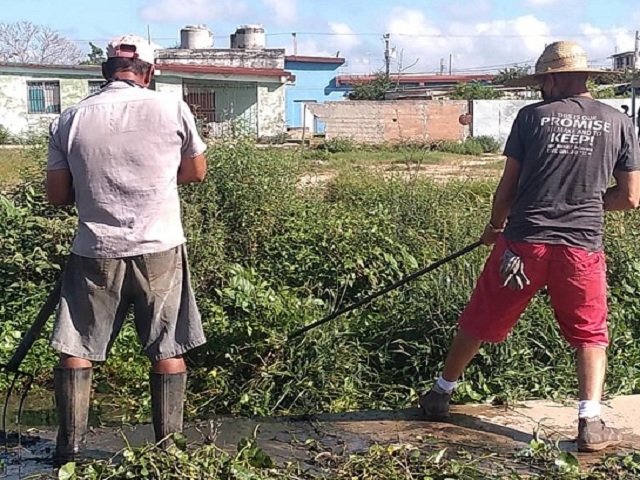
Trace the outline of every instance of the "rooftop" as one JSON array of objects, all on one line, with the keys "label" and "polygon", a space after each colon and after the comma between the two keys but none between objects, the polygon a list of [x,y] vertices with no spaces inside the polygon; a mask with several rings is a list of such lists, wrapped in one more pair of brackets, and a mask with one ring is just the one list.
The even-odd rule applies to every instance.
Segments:
[{"label": "rooftop", "polygon": [[[390,82],[402,84],[422,84],[427,85],[432,84],[455,83],[465,82],[484,81],[488,82],[492,81],[495,75],[491,74],[459,75],[425,75],[404,74],[400,75],[390,75]],[[371,81],[377,78],[373,75],[339,75],[336,80],[337,86],[346,85],[351,85],[354,83]]]},{"label": "rooftop", "polygon": [[614,58],[630,56],[632,56],[636,53],[633,51],[628,51],[626,52],[622,52],[614,54],[610,57]]},{"label": "rooftop", "polygon": [[[273,68],[255,68],[222,66],[178,64],[165,63],[155,65],[157,73],[161,76],[166,73],[187,73],[221,75],[230,75],[256,77],[268,77],[291,80],[295,80],[295,76],[290,72],[283,69]],[[88,74],[102,75],[102,71],[100,66],[88,65],[48,65],[13,63],[0,63],[0,72],[23,71],[36,71],[40,72],[53,71],[61,73]]]},{"label": "rooftop", "polygon": [[309,63],[324,64],[332,64],[343,65],[346,60],[340,57],[331,57],[309,56],[302,56],[294,55],[292,56],[286,56],[284,61],[291,62]]},{"label": "rooftop", "polygon": [[294,80],[295,76],[290,72],[283,69],[273,68],[258,68],[238,67],[222,66],[206,65],[176,64],[165,63],[156,65],[156,69],[159,70],[161,75],[166,71],[171,72],[228,75],[238,75],[249,76],[270,77],[285,78],[289,80]]},{"label": "rooftop", "polygon": [[48,65],[24,63],[0,62],[0,70],[56,70],[58,71],[63,70],[70,71],[70,70],[82,72],[101,74],[101,66],[91,65]]}]

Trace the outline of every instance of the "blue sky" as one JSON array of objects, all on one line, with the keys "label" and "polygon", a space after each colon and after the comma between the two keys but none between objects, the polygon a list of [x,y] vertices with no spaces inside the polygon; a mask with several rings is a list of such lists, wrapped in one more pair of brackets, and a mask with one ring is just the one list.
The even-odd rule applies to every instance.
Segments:
[{"label": "blue sky", "polygon": [[85,0],[2,0],[4,22],[27,20],[55,28],[86,50],[89,40],[103,47],[111,37],[125,33],[146,34],[148,24],[155,42],[164,46],[172,46],[178,41],[180,28],[186,24],[206,24],[214,32],[216,47],[228,48],[229,36],[239,24],[260,23],[266,28],[268,47],[285,47],[292,53],[292,32],[298,32],[299,54],[341,55],[347,58],[346,71],[364,73],[380,68],[383,56],[382,34],[389,32],[395,49],[394,70],[408,69],[415,72],[435,72],[443,58],[447,69],[451,55],[453,71],[459,73],[494,70],[511,63],[533,63],[546,43],[559,39],[574,39],[586,48],[594,65],[609,65],[612,52],[633,49],[633,34],[640,26],[640,2],[629,0],[414,0],[399,1],[329,0],[110,0],[103,2],[89,2]]}]

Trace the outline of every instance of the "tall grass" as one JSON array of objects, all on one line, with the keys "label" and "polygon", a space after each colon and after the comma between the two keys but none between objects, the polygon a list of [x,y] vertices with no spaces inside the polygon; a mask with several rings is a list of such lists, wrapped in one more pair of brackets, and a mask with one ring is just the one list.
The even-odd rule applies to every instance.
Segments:
[{"label": "tall grass", "polygon": [[[260,149],[247,140],[233,139],[214,146],[209,154],[210,172],[205,184],[186,187],[181,191],[192,273],[208,339],[207,345],[190,353],[190,414],[231,413],[252,414],[295,413],[376,408],[400,408],[414,403],[418,392],[431,384],[441,369],[459,315],[466,304],[489,250],[478,250],[358,310],[292,341],[286,341],[287,334],[416,270],[475,241],[489,213],[494,182],[454,182],[443,185],[421,178],[384,178],[372,172],[344,169],[326,186],[301,190],[296,183],[304,161],[297,151]],[[44,204],[41,171],[16,187],[0,204],[0,362],[12,353],[50,287],[67,252],[75,224],[74,210],[55,210]],[[577,392],[573,353],[560,335],[544,291],[534,301],[507,342],[485,346],[466,373],[454,401],[501,400],[567,396]],[[636,293],[640,283],[640,257],[636,244],[640,216],[635,213],[609,215],[607,229],[612,341],[607,388],[608,394],[637,393],[640,387],[639,304]],[[141,355],[134,328],[128,324],[114,347],[111,358],[96,370],[99,391],[128,397],[139,414],[148,412],[147,360]],[[49,386],[55,356],[44,340],[37,343],[26,364],[42,386]]]}]

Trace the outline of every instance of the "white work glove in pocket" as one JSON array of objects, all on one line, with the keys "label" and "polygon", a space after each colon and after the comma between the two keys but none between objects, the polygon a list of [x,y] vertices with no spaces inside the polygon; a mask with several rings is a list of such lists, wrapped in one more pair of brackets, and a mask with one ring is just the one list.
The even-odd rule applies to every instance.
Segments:
[{"label": "white work glove in pocket", "polygon": [[508,287],[513,290],[521,290],[530,285],[530,281],[524,271],[524,263],[521,257],[518,256],[508,249],[506,249],[503,255],[500,270],[500,274],[503,282],[502,287]]}]

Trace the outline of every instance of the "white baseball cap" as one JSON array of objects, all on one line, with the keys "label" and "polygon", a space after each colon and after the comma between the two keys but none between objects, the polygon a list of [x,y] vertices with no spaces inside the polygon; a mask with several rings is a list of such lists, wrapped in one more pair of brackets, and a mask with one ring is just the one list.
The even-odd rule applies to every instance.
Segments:
[{"label": "white baseball cap", "polygon": [[132,35],[125,35],[112,40],[107,47],[107,58],[125,58],[138,59],[142,61],[153,65],[155,62],[155,48],[146,40],[140,36]]}]

